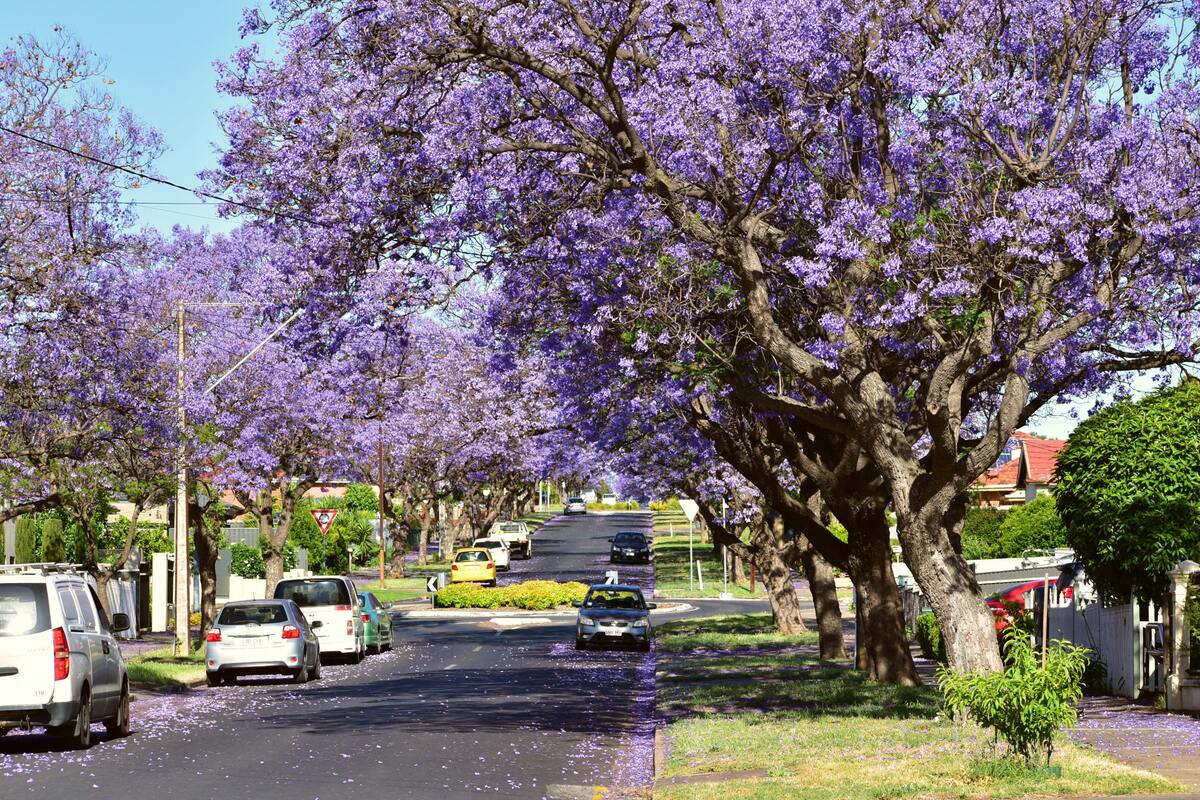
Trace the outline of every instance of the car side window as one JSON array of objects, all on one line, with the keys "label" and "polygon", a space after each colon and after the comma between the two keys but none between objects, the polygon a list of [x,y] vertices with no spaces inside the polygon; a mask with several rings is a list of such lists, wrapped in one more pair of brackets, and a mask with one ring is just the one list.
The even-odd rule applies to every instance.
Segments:
[{"label": "car side window", "polygon": [[73,590],[85,629],[89,632],[98,632],[96,615],[93,608],[90,600],[84,590],[77,588]]},{"label": "car side window", "polygon": [[59,598],[64,620],[68,627],[73,625],[78,626],[81,624],[80,616],[74,596],[69,587],[63,586],[58,588],[58,596]]}]

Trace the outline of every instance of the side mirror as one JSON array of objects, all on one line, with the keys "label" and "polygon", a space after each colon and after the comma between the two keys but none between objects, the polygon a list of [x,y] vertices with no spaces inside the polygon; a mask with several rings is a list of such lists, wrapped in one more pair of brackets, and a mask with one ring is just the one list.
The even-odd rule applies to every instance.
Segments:
[{"label": "side mirror", "polygon": [[657,603],[647,603],[645,607],[649,610],[657,609],[658,605]]},{"label": "side mirror", "polygon": [[582,601],[571,601],[571,604],[573,607],[580,608],[582,607]]},{"label": "side mirror", "polygon": [[608,538],[607,541],[611,543],[615,540],[612,538]]},{"label": "side mirror", "polygon": [[115,632],[127,631],[130,627],[130,620],[128,614],[119,612],[113,614],[111,628]]},{"label": "side mirror", "polygon": [[313,630],[323,627],[323,622],[319,620],[310,623],[310,628]]}]

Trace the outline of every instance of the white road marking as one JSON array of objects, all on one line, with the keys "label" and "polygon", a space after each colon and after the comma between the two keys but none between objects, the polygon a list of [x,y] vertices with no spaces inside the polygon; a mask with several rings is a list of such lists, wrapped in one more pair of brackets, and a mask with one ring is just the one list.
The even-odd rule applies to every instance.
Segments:
[{"label": "white road marking", "polygon": [[451,663],[443,668],[444,671],[453,669],[457,666],[456,665],[455,663]]},{"label": "white road marking", "polygon": [[478,652],[482,650],[484,646],[480,645],[476,645],[472,650],[472,652]]}]

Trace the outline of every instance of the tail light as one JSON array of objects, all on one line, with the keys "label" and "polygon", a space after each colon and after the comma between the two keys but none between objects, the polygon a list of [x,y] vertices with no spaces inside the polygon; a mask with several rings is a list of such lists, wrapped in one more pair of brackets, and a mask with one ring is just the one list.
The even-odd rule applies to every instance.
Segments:
[{"label": "tail light", "polygon": [[282,632],[282,638],[286,640],[289,639],[300,639],[300,629],[297,627],[289,624],[284,626]]},{"label": "tail light", "polygon": [[53,629],[53,645],[54,675],[56,681],[65,679],[69,676],[70,664],[70,653],[65,630],[61,627]]},{"label": "tail light", "polygon": [[218,643],[222,641],[220,629],[214,628],[209,630],[206,636],[206,642],[216,642]]},{"label": "tail light", "polygon": [[451,567],[452,571],[457,571],[458,569],[459,568],[457,563],[451,565],[453,566]]},{"label": "tail light", "polygon": [[369,615],[367,613],[363,613],[362,615],[361,613],[361,618],[362,622],[366,623],[370,621]]},{"label": "tail light", "polygon": [[349,605],[340,605],[335,607],[335,610],[340,611],[349,611],[353,608]]},{"label": "tail light", "polygon": [[486,565],[486,569],[493,569],[494,567],[494,562],[488,562]]},{"label": "tail light", "polygon": [[347,620],[347,634],[354,634],[354,629],[355,621],[352,617],[351,619]]}]

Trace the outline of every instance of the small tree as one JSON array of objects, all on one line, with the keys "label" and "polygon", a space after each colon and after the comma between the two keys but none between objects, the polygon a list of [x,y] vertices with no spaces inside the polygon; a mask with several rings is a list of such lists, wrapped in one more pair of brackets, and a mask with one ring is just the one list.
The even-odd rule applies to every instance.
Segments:
[{"label": "small tree", "polygon": [[17,519],[16,528],[15,555],[16,563],[32,563],[37,561],[37,524],[32,516],[23,516]]},{"label": "small tree", "polygon": [[56,563],[67,561],[67,552],[63,525],[61,519],[57,516],[51,516],[42,523],[41,561]]},{"label": "small tree", "polygon": [[1058,459],[1058,483],[1054,495],[1068,544],[1075,549],[1096,589],[1109,601],[1127,603],[1132,594],[1144,599],[1163,597],[1168,587],[1167,572],[1183,559],[1200,559],[1200,382],[1189,379],[1176,387],[1160,391],[1135,402],[1123,401],[1098,413],[1074,430]]},{"label": "small tree", "polygon": [[350,511],[370,513],[377,513],[379,508],[376,490],[371,486],[359,483],[348,485],[343,501],[345,508]]},{"label": "small tree", "polygon": [[1048,495],[1041,495],[1025,505],[1014,508],[1004,516],[998,530],[999,535],[998,550],[1001,557],[1017,558],[1032,549],[1049,549],[1066,546],[1066,534],[1055,505],[1054,498]]},{"label": "small tree", "polygon": [[966,513],[961,534],[962,556],[968,560],[1000,557],[1001,552],[1000,537],[1001,526],[1005,519],[1005,513],[991,507],[969,507]]}]

